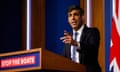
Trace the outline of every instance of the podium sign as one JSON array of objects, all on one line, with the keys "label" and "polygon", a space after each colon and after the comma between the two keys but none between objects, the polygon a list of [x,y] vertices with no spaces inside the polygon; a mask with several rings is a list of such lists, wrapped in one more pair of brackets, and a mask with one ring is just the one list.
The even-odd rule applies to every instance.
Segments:
[{"label": "podium sign", "polygon": [[18,70],[22,71],[19,69],[25,70],[29,70],[34,69],[38,68],[37,69],[39,68],[40,70],[41,66],[41,62],[40,64],[41,60],[41,56],[40,58],[41,54],[41,49],[37,50],[39,49],[35,50],[25,51],[11,52],[13,53],[7,53],[0,55],[0,71],[6,71],[11,70],[20,71]]},{"label": "podium sign", "polygon": [[53,53],[47,50],[41,48],[37,48],[35,49],[23,51],[19,51],[8,53],[0,54],[0,72],[9,72],[18,71],[16,72],[20,71],[18,72],[25,71],[43,70],[52,71],[61,71],[76,72],[86,72],[86,67],[84,65],[80,64],[78,64],[74,62],[69,59],[63,57],[59,55]]}]

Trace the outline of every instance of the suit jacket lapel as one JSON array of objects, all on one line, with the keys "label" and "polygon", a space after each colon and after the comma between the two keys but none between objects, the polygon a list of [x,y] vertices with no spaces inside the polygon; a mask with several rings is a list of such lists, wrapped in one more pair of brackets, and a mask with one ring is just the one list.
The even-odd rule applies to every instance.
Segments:
[{"label": "suit jacket lapel", "polygon": [[86,30],[87,28],[85,24],[84,27],[80,40],[80,42],[83,42],[85,38],[86,34]]}]

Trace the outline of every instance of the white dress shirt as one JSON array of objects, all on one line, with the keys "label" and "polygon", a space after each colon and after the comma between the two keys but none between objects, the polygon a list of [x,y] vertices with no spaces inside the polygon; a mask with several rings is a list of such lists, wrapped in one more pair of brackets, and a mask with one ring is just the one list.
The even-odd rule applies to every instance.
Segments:
[{"label": "white dress shirt", "polygon": [[[76,31],[78,33],[77,37],[78,47],[77,45],[76,49],[79,48],[80,50],[80,45],[79,41],[80,43],[80,39],[84,26],[83,24],[80,28],[80,29],[77,30],[79,31]],[[80,63],[79,58],[79,53],[80,52],[76,51],[75,52],[76,62],[75,60],[76,63]],[[71,47],[71,59],[73,56],[73,44]],[[75,39],[75,32],[73,29],[73,39]]]}]

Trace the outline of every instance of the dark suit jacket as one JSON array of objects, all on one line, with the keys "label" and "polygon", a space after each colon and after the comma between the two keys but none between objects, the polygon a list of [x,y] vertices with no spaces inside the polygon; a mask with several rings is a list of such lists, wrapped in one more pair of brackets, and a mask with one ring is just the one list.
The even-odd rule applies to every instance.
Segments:
[{"label": "dark suit jacket", "polygon": [[[99,32],[97,28],[88,28],[85,24],[81,37],[79,44],[80,42],[80,49],[76,51],[78,51],[79,52],[80,64],[84,64],[87,68],[87,72],[101,72],[101,69],[98,63],[98,50],[99,46],[100,36]],[[71,46],[68,44],[66,44],[64,49],[63,50],[63,55],[67,58],[71,59]]]}]

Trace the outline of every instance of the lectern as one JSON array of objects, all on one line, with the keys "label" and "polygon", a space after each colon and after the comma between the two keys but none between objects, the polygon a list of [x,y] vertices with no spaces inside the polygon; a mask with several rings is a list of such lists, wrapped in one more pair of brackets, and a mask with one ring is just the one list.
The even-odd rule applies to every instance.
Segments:
[{"label": "lectern", "polygon": [[18,71],[16,72],[27,71],[44,70],[48,71],[46,70],[51,71],[51,70],[53,71],[55,70],[56,71],[77,72],[86,72],[86,69],[84,65],[75,63],[70,60],[59,55],[53,53],[45,49],[40,48],[36,48],[34,49],[23,51],[19,51],[8,53],[0,54],[0,72],[13,72]]}]

